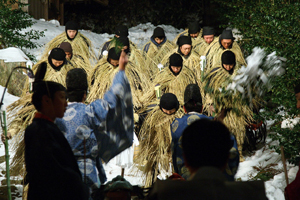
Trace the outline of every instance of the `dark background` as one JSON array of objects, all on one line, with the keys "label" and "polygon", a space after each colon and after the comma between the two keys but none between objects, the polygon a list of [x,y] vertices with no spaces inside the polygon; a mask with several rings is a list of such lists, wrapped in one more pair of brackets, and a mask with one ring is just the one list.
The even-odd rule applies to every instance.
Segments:
[{"label": "dark background", "polygon": [[155,25],[165,24],[166,25],[171,25],[177,28],[186,28],[189,22],[198,21],[201,26],[207,25],[215,27],[217,30],[217,34],[221,32],[220,25],[226,23],[225,18],[222,18],[219,5],[213,1],[205,0],[187,0],[183,1],[173,0],[157,0],[153,1],[147,0],[109,0],[108,6],[105,6],[95,2],[87,3],[65,3],[64,9],[65,17],[65,21],[74,20],[80,24],[80,28],[83,29],[90,30],[97,33],[108,33],[113,34],[116,26],[120,24],[126,25],[129,28],[137,25],[141,23],[145,23],[150,22]]}]

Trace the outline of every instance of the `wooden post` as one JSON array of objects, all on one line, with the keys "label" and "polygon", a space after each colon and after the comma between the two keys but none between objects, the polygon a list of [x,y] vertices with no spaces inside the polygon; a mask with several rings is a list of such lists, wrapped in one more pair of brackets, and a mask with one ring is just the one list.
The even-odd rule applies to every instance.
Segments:
[{"label": "wooden post", "polygon": [[289,184],[287,172],[286,164],[286,160],[284,154],[284,149],[282,145],[281,148],[281,153],[282,161],[284,169],[284,172],[287,186]]},{"label": "wooden post", "polygon": [[64,25],[64,3],[60,3],[60,8],[59,6],[60,14],[60,25]]},{"label": "wooden post", "polygon": [[48,0],[45,0],[44,5],[44,18],[47,22],[49,18],[48,12],[49,6]]}]

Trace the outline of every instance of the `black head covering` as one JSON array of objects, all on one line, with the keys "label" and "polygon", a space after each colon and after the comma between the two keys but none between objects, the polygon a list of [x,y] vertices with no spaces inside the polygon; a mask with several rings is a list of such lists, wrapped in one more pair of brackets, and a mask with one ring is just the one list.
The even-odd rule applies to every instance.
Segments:
[{"label": "black head covering", "polygon": [[221,35],[220,36],[221,41],[223,39],[232,39],[234,42],[235,38],[233,36],[232,30],[230,29],[227,29],[223,30],[223,31]]},{"label": "black head covering", "polygon": [[185,44],[187,44],[192,45],[192,41],[190,36],[180,36],[177,41],[177,45],[180,47]]},{"label": "black head covering", "polygon": [[182,68],[183,64],[183,60],[181,56],[179,54],[175,53],[173,54],[169,57],[170,66],[181,66]]},{"label": "black head covering", "polygon": [[300,93],[300,84],[299,84],[295,86],[294,90],[295,94]]},{"label": "black head covering", "polygon": [[123,46],[127,46],[127,49],[125,51],[126,54],[130,52],[130,43],[128,37],[120,36],[121,37],[117,38]]},{"label": "black head covering", "polygon": [[66,81],[67,92],[76,91],[87,91],[88,87],[87,75],[85,71],[83,69],[79,68],[74,68],[76,69],[72,69],[67,72]]},{"label": "black head covering", "polygon": [[[179,75],[180,71],[181,72],[183,65],[183,60],[181,56],[179,54],[176,53],[172,54],[169,58],[169,65],[170,63],[169,67],[170,71],[176,76]],[[172,68],[171,67],[171,66],[175,66],[177,67],[181,66],[181,68],[179,72],[177,73],[173,72]]]},{"label": "black head covering", "polygon": [[[66,62],[66,55],[63,49],[59,48],[56,48],[52,49],[48,57],[48,61],[52,68],[57,71],[61,71],[60,70]],[[65,61],[61,65],[57,67],[54,65],[53,64],[51,59],[54,59],[60,61]]]},{"label": "black head covering", "polygon": [[166,37],[165,34],[164,30],[160,27],[156,27],[153,32],[152,38],[155,39],[156,37],[161,38],[165,38]]},{"label": "black head covering", "polygon": [[190,23],[188,26],[188,34],[194,34],[200,32],[200,28],[201,30],[199,23],[195,21],[195,22]]},{"label": "black head covering", "polygon": [[128,28],[124,25],[121,25],[117,26],[115,31],[115,35],[117,35],[121,37],[121,36],[126,37],[129,35],[128,30]]},{"label": "black head covering", "polygon": [[108,53],[107,61],[109,62],[109,59],[118,60],[119,60],[120,56],[120,53],[122,52],[116,53],[116,51],[115,47],[114,47],[110,49]]},{"label": "black head covering", "polygon": [[[75,39],[76,35],[77,37],[79,27],[78,23],[77,23],[74,21],[68,21],[65,26],[65,31],[68,39],[71,40]],[[74,38],[73,39],[69,38],[68,33],[67,35],[67,30],[76,30],[77,32]]]},{"label": "black head covering", "polygon": [[170,93],[167,93],[163,94],[160,100],[160,109],[165,108],[163,109],[170,110],[171,110],[175,108],[176,110],[177,111],[179,107],[179,103],[177,98],[174,94]]},{"label": "black head covering", "polygon": [[194,101],[195,105],[196,103],[202,105],[202,97],[201,95],[199,86],[196,84],[188,84],[186,88],[184,94],[184,103],[188,103],[190,101]]},{"label": "black head covering", "polygon": [[232,51],[228,50],[228,51],[223,52],[221,57],[222,65],[222,66],[224,69],[223,64],[234,64],[234,66],[229,72],[231,75],[233,72],[234,68],[236,64],[236,59],[235,55]]},{"label": "black head covering", "polygon": [[215,31],[213,27],[212,27],[207,26],[203,27],[203,35],[201,36],[208,35],[215,35]]},{"label": "black head covering", "polygon": [[47,70],[47,64],[46,62],[42,62],[38,67],[37,71],[35,75],[35,80],[33,84],[33,89],[32,102],[33,104],[39,112],[41,110],[42,102],[41,104],[42,98],[45,94],[51,98],[54,98],[55,93],[58,91],[66,91],[65,87],[62,85],[56,82],[48,81],[43,81],[45,75]]}]

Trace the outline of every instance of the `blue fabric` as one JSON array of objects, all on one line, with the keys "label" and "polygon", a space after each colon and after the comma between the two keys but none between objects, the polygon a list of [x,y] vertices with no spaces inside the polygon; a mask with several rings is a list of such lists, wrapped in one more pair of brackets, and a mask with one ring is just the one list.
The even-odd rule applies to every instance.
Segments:
[{"label": "blue fabric", "polygon": [[[184,165],[183,154],[181,143],[181,137],[183,132],[185,128],[193,122],[200,119],[213,119],[213,117],[208,117],[199,113],[194,112],[185,115],[181,118],[176,118],[171,125],[172,143],[172,159],[175,172],[182,176],[183,178],[188,179],[190,175],[189,171],[187,169]],[[239,164],[239,156],[236,139],[233,135],[231,135],[231,139],[233,142],[233,146],[231,150],[230,149],[230,154],[228,164],[224,172],[225,175],[229,181],[234,181],[234,175],[236,174]]]},{"label": "blue fabric", "polygon": [[211,119],[211,117],[208,117],[199,113],[193,112],[194,113],[184,115],[182,118],[176,118],[171,125],[172,145],[171,143],[172,149],[172,156],[173,164],[175,172],[182,176],[183,178],[187,179],[190,175],[187,169],[184,165],[183,155],[182,148],[181,144],[182,134],[185,128],[193,122],[200,119]]},{"label": "blue fabric", "polygon": [[[133,141],[133,107],[130,86],[124,71],[119,71],[115,76],[111,87],[105,94],[103,99],[96,100],[88,105],[81,103],[73,103],[68,106],[64,116],[62,119],[57,119],[56,123],[59,128],[65,135],[70,145],[77,160],[78,166],[84,177],[84,165],[86,165],[86,180],[90,188],[98,187],[99,178],[103,184],[106,180],[105,172],[103,168],[101,159],[107,162],[121,152],[132,145]],[[100,177],[97,176],[96,169],[99,171]],[[86,158],[84,163],[84,153]]]}]

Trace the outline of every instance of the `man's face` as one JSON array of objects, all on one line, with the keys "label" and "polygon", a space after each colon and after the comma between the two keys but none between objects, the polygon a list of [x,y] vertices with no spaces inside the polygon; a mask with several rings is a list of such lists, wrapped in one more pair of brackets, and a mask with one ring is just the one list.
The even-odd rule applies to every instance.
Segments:
[{"label": "man's face", "polygon": [[180,49],[181,53],[186,56],[191,52],[191,45],[187,44],[185,44],[181,46]]},{"label": "man's face", "polygon": [[199,34],[199,32],[191,34],[190,33],[190,37],[195,38],[197,38]]},{"label": "man's face", "polygon": [[67,30],[67,35],[68,33],[69,38],[74,39],[76,35],[77,31],[75,30]]},{"label": "man's face", "polygon": [[174,108],[170,110],[169,110],[162,108],[162,111],[166,114],[170,115],[175,113],[176,112],[176,108]]},{"label": "man's face", "polygon": [[66,59],[69,60],[71,59],[72,55],[72,53],[70,52],[65,52],[66,56]]},{"label": "man's face", "polygon": [[204,35],[203,37],[206,43],[209,44],[214,40],[214,35]]},{"label": "man's face", "polygon": [[230,45],[233,43],[232,39],[222,39],[221,42],[222,46],[226,49],[229,49]]},{"label": "man's face", "polygon": [[116,67],[119,65],[119,60],[110,59],[110,64]]},{"label": "man's face", "polygon": [[172,71],[175,73],[179,73],[181,69],[181,66],[171,66]]},{"label": "man's face", "polygon": [[159,38],[158,37],[154,38],[154,39],[157,44],[161,44],[163,42],[164,38]]},{"label": "man's face", "polygon": [[234,64],[223,64],[223,67],[228,71],[230,71],[234,66]]},{"label": "man's face", "polygon": [[60,118],[62,118],[63,117],[66,110],[67,104],[65,91],[57,91],[54,96],[54,98],[52,102],[55,114],[55,117]]},{"label": "man's face", "polygon": [[52,58],[51,60],[53,65],[56,67],[58,67],[64,63],[64,61],[57,60]]},{"label": "man's face", "polygon": [[300,93],[298,93],[294,96],[296,96],[297,104],[297,109],[299,109],[300,111]]}]

